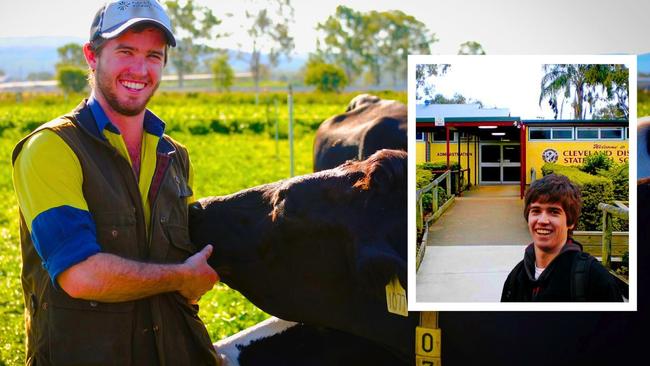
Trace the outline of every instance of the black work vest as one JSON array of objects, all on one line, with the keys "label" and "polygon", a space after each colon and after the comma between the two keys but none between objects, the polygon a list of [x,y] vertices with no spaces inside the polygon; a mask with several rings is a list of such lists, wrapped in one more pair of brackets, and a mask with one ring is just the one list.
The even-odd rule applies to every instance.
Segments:
[{"label": "black work vest", "polygon": [[[21,211],[20,231],[23,266],[22,273],[27,339],[27,365],[215,365],[219,362],[205,326],[197,315],[198,307],[190,305],[179,293],[165,293],[140,300],[116,303],[104,303],[73,298],[53,285],[34,247]],[[103,252],[138,261],[160,263],[180,263],[197,251],[190,242],[187,224],[187,198],[192,194],[188,184],[189,159],[186,149],[167,136],[162,137],[158,147],[156,168],[150,191],[151,212],[150,235],[147,239],[142,201],[136,177],[129,163],[106,141],[102,139],[90,110],[83,101],[72,113],[45,124],[19,142],[13,153],[12,162],[16,160],[24,144],[37,130],[48,129],[60,136],[70,147],[80,162],[83,174],[83,194],[96,225],[97,239]]]}]

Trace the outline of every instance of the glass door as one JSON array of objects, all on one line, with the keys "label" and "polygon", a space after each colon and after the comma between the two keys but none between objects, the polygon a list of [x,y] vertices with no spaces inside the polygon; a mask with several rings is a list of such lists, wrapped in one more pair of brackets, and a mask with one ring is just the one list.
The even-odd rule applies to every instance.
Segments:
[{"label": "glass door", "polygon": [[510,184],[519,183],[520,177],[521,162],[520,155],[520,144],[486,143],[480,145],[480,184]]}]

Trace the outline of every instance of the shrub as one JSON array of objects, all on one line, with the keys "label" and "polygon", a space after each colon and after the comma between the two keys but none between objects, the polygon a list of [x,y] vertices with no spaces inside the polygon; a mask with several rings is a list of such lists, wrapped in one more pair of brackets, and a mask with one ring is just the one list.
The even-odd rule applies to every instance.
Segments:
[{"label": "shrub", "polygon": [[192,125],[188,127],[189,132],[193,135],[205,135],[211,132],[210,128],[207,126],[202,124],[198,124],[196,125]]},{"label": "shrub", "polygon": [[85,70],[75,66],[62,66],[58,68],[56,77],[58,82],[58,86],[67,94],[75,92],[78,93],[82,91],[86,88],[87,84],[87,74]]},{"label": "shrub", "polygon": [[215,58],[212,63],[211,68],[212,72],[214,76],[214,80],[217,90],[222,91],[229,91],[233,84],[234,78],[234,72],[233,68],[229,65],[229,57],[227,53],[223,53]]},{"label": "shrub", "polygon": [[566,176],[570,180],[581,188],[582,202],[583,200],[582,212],[576,230],[602,230],[602,211],[598,209],[599,202],[610,203],[614,200],[613,185],[611,179],[605,177],[590,175],[574,167],[565,166],[549,163],[542,165],[542,172],[544,176],[553,173]]},{"label": "shrub", "polygon": [[338,66],[318,61],[317,61],[307,63],[304,82],[308,85],[314,85],[319,92],[340,92],[348,83],[347,77],[343,69]]},{"label": "shrub", "polygon": [[419,189],[425,186],[431,182],[433,178],[433,173],[429,170],[418,167],[416,171],[416,184],[418,189]]},{"label": "shrub", "polygon": [[214,119],[210,124],[210,129],[216,133],[227,134],[230,132],[228,126],[221,122],[221,121]]},{"label": "shrub", "polygon": [[[443,173],[433,173],[435,171],[443,171],[447,169],[446,163],[440,162],[426,162],[417,165],[418,168],[427,170],[431,171],[433,174],[432,180],[436,178]],[[451,182],[452,187],[451,188],[451,192],[457,192],[456,181],[456,177],[457,173],[452,172],[455,170],[459,170],[460,166],[457,162],[449,164],[452,171]],[[441,182],[441,185],[444,186],[446,182]]]},{"label": "shrub", "polygon": [[601,175],[606,177],[612,180],[614,192],[614,199],[622,201],[629,201],[629,163],[625,163],[613,165],[608,171],[602,172],[601,170]]},{"label": "shrub", "polygon": [[587,156],[584,161],[582,166],[580,168],[582,171],[593,175],[597,174],[599,170],[609,170],[614,163],[613,159],[608,157],[605,152],[598,152],[598,153]]}]

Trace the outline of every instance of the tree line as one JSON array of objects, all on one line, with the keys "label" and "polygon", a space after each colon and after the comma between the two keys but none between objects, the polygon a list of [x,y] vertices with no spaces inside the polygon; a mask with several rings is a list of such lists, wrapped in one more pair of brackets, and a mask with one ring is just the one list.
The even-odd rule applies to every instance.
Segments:
[{"label": "tree line", "polygon": [[[394,85],[406,82],[407,54],[430,54],[432,45],[438,40],[433,32],[413,16],[398,10],[361,12],[346,6],[337,6],[335,13],[316,25],[319,35],[316,46],[316,51],[311,53],[303,70],[305,83],[323,91],[339,91],[351,83],[382,85],[389,81]],[[282,58],[289,59],[295,46],[291,28],[295,22],[293,7],[290,0],[253,0],[246,2],[237,18],[244,20],[241,25],[242,31],[235,35],[219,31],[224,19],[235,14],[224,14],[224,18],[218,18],[210,8],[198,4],[193,0],[165,0],[177,40],[177,46],[169,50],[169,63],[177,76],[179,87],[183,87],[185,76],[196,71],[202,60],[214,75],[215,85],[219,90],[229,90],[234,81],[234,72],[230,64],[230,56],[227,50],[211,46],[223,38],[234,36],[240,41],[238,57],[246,60],[253,81],[255,92],[259,94],[260,82],[270,69],[277,66]],[[85,77],[79,72],[85,65],[80,45],[68,44],[59,49],[60,61],[57,65],[57,78],[65,92],[83,89]],[[460,45],[459,54],[485,54],[480,43],[469,41]]]}]

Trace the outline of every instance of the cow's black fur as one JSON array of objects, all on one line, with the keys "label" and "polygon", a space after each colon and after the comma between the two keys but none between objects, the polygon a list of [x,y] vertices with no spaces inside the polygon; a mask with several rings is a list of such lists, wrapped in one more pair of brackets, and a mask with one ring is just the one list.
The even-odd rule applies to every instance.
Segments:
[{"label": "cow's black fur", "polygon": [[239,291],[261,309],[283,319],[336,329],[368,339],[386,347],[406,361],[413,358],[414,327],[418,314],[412,314],[409,318],[387,312],[385,286],[395,275],[406,289],[406,152],[383,149],[364,161],[349,162],[337,168],[253,188],[228,196],[202,199],[190,211],[190,230],[193,242],[200,247],[211,242],[216,247],[209,262],[219,273],[224,283]]},{"label": "cow's black fur", "polygon": [[407,151],[407,109],[405,105],[393,100],[382,100],[378,97],[366,94],[362,94],[352,99],[344,113],[332,117],[323,122],[317,131],[314,143],[314,171],[318,171],[333,168],[351,159],[362,160],[367,158],[375,152],[381,149],[395,149]]}]

